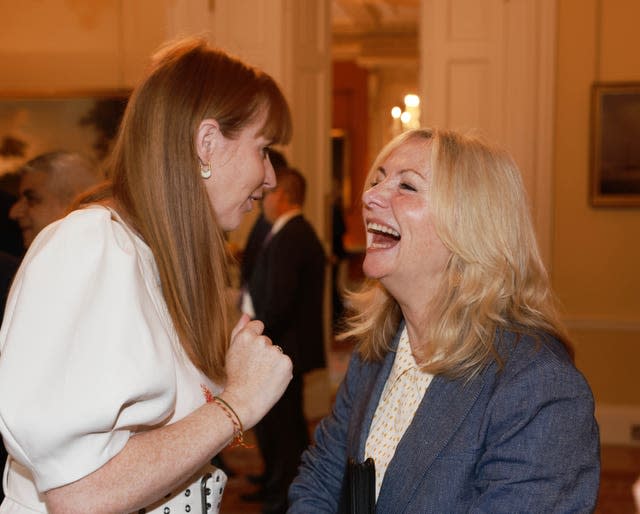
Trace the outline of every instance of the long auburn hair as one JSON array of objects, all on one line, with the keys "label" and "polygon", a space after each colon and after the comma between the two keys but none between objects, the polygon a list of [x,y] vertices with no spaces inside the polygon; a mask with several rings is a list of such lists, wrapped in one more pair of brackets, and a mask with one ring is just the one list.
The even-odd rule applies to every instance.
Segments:
[{"label": "long auburn hair", "polygon": [[[441,283],[431,306],[433,323],[429,328],[424,370],[454,378],[471,378],[493,359],[502,364],[495,345],[502,329],[530,335],[541,341],[547,334],[559,339],[572,353],[566,332],[559,319],[548,276],[541,259],[519,170],[507,153],[476,138],[445,130],[415,129],[402,134],[390,142],[376,158],[366,182],[392,152],[409,141],[420,139],[430,142],[432,172],[431,201],[436,232],[451,254]],[[359,351],[366,360],[381,360],[387,352],[402,316],[398,303],[377,280],[367,280],[360,289],[349,294],[349,302],[353,309],[342,338],[353,337],[359,341]]]},{"label": "long auburn hair", "polygon": [[152,250],[159,273],[163,295],[180,342],[192,362],[213,380],[224,380],[229,328],[226,288],[228,284],[226,244],[200,175],[196,143],[197,130],[202,120],[209,118],[217,119],[223,136],[230,138],[237,137],[241,130],[266,112],[266,122],[260,134],[275,144],[289,142],[292,129],[290,110],[283,94],[270,76],[210,46],[201,38],[190,38],[166,46],[155,55],[150,69],[129,100],[113,150],[107,163],[108,185],[84,199],[84,203],[112,197],[117,208]]}]

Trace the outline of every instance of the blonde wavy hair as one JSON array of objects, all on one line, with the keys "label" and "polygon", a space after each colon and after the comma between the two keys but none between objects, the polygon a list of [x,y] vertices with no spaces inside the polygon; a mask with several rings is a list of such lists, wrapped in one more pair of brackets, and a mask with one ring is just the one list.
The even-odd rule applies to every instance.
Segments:
[{"label": "blonde wavy hair", "polygon": [[224,136],[233,139],[244,128],[266,112],[266,120],[260,134],[274,144],[289,142],[292,128],[290,111],[283,94],[270,76],[210,46],[201,38],[190,38],[167,45],[155,55],[150,69],[129,100],[107,168],[110,183],[87,197],[84,202],[113,198],[116,207],[152,250],[159,272],[163,295],[180,342],[193,363],[213,380],[225,379],[225,361],[229,332],[228,310],[226,288],[228,284],[227,265],[228,256],[223,233],[218,223],[201,178],[195,141],[198,128],[203,119],[216,119]]},{"label": "blonde wavy hair", "polygon": [[[367,178],[366,184],[384,160],[400,146],[416,139],[428,140],[431,151],[432,180],[431,197],[435,230],[443,243],[451,252],[442,281],[431,306],[434,323],[429,327],[424,369],[434,374],[442,374],[451,378],[472,378],[494,359],[502,365],[496,346],[501,329],[534,336],[539,341],[549,334],[570,347],[566,333],[559,319],[548,277],[540,256],[520,173],[512,158],[505,152],[478,139],[447,130],[415,129],[402,134],[390,142],[378,155]],[[377,280],[367,280],[360,289],[348,295],[348,301],[353,310],[341,337],[359,340],[359,351],[366,360],[382,360],[403,317],[399,305]]]}]

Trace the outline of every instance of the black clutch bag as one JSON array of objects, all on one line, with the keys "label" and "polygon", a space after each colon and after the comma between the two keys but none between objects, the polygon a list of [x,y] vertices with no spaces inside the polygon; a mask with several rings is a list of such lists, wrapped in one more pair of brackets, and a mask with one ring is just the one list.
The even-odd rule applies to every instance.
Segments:
[{"label": "black clutch bag", "polygon": [[346,467],[340,504],[339,514],[371,514],[375,513],[375,465],[373,459],[369,458],[361,463],[356,462],[354,458],[349,458]]}]

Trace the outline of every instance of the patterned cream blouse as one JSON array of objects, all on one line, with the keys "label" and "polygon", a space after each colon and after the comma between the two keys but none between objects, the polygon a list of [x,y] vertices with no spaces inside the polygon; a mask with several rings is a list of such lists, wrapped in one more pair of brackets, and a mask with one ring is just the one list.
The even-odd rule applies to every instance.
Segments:
[{"label": "patterned cream blouse", "polygon": [[377,499],[386,470],[404,433],[409,426],[422,399],[433,377],[431,374],[421,371],[411,352],[406,326],[401,335],[393,367],[387,380],[375,413],[372,422],[366,444],[365,457],[371,457],[375,460],[376,482],[376,499]]}]

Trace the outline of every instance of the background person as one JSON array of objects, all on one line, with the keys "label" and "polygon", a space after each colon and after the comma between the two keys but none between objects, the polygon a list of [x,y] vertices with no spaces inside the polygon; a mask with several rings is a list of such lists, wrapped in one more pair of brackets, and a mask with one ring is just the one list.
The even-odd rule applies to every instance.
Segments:
[{"label": "background person", "polygon": [[168,46],[156,55],[150,70],[131,96],[108,166],[111,183],[85,198],[85,206],[44,229],[28,250],[11,291],[0,336],[0,428],[10,454],[1,513],[117,513],[156,509],[166,511],[202,473],[213,456],[257,422],[280,397],[291,377],[291,361],[262,334],[262,323],[242,318],[228,337],[224,231],[235,229],[265,189],[276,185],[267,150],[272,143],[289,141],[291,117],[282,93],[271,77],[209,46],[201,39],[188,39]]},{"label": "background person", "polygon": [[9,217],[18,223],[22,232],[24,247],[28,248],[38,233],[46,226],[52,222],[61,218],[67,213],[73,201],[77,195],[105,179],[98,171],[95,163],[81,154],[63,151],[55,151],[42,154],[30,160],[18,170],[20,176],[19,193],[18,198],[9,211]]},{"label": "background person", "polygon": [[313,228],[302,214],[306,191],[306,181],[298,170],[291,168],[276,169],[277,187],[266,193],[263,202],[264,217],[272,226],[257,260],[248,286],[256,317],[264,322],[265,334],[280,344],[293,363],[293,378],[282,397],[256,427],[255,432],[264,459],[266,480],[262,489],[263,514],[286,513],[288,487],[296,474],[302,453],[309,443],[308,425],[304,413],[303,396],[304,374],[314,369],[325,367],[323,317],[324,281],[326,260],[322,246]]},{"label": "background person", "polygon": [[355,309],[348,334],[359,341],[331,413],[315,431],[315,443],[303,455],[301,469],[290,490],[291,513],[337,513],[347,459],[374,458],[376,469],[376,511],[390,514],[400,512],[591,512],[595,507],[599,482],[599,440],[592,395],[586,381],[573,365],[564,333],[554,308],[548,279],[540,258],[519,172],[509,155],[475,139],[448,131],[413,130],[401,135],[381,151],[368,176],[363,197],[363,217],[368,237],[363,270],[370,282],[349,300]]}]

